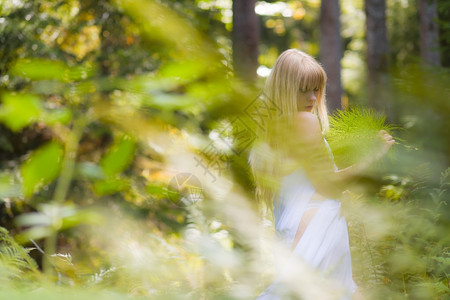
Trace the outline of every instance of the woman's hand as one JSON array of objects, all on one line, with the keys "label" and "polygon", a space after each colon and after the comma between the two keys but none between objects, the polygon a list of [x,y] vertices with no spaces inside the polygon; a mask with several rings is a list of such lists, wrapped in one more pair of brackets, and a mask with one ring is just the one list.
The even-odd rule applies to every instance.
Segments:
[{"label": "woman's hand", "polygon": [[378,159],[385,155],[393,144],[396,142],[388,132],[384,130],[380,130],[378,134],[382,140],[382,146],[380,152],[379,151],[377,155],[377,159]]},{"label": "woman's hand", "polygon": [[388,152],[390,148],[395,142],[395,141],[392,137],[388,132],[384,130],[380,130],[378,134],[381,141],[381,149],[373,156],[368,157],[364,160],[354,165],[338,171],[339,174],[344,177],[350,177],[355,176],[361,173],[365,170],[376,161],[384,156]]}]

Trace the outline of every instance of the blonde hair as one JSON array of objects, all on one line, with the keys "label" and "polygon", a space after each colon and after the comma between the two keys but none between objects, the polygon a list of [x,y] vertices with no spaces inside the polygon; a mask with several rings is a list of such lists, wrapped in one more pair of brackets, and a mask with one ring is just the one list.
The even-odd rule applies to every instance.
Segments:
[{"label": "blonde hair", "polygon": [[258,140],[250,152],[249,161],[256,185],[256,199],[266,204],[266,208],[271,211],[274,198],[279,188],[279,180],[296,162],[289,155],[289,138],[292,139],[295,117],[299,110],[297,106],[300,91],[318,89],[316,105],[313,112],[318,118],[324,133],[328,128],[328,118],[325,98],[326,74],[320,64],[311,56],[297,49],[290,49],[283,52],[276,61],[266,81],[261,98],[265,107],[269,108],[264,116],[263,128],[257,129]]}]

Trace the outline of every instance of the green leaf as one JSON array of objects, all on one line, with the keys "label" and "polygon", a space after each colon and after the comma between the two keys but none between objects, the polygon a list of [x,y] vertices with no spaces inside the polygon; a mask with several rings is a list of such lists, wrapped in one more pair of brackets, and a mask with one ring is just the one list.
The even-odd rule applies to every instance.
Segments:
[{"label": "green leaf", "polygon": [[171,78],[178,79],[180,83],[188,82],[196,79],[204,74],[207,69],[206,65],[198,61],[193,60],[191,61],[173,62],[165,65],[159,70],[158,75],[163,78],[167,78],[167,77]]},{"label": "green leaf", "polygon": [[96,65],[88,64],[84,64],[86,65],[80,65],[73,67],[69,68],[68,70],[66,75],[68,76],[65,78],[71,81],[75,81],[84,80],[89,78],[93,76],[97,73],[97,69]]},{"label": "green leaf", "polygon": [[100,196],[111,194],[125,190],[130,186],[129,182],[127,180],[123,179],[109,178],[111,179],[101,180],[94,183],[93,189],[95,193],[96,194]]},{"label": "green leaf", "polygon": [[90,78],[96,74],[98,70],[97,66],[91,63],[70,67],[64,62],[55,60],[39,59],[34,58],[32,59],[20,59],[12,68],[10,72],[13,75],[25,77],[34,80],[56,80],[62,82],[70,82],[84,80]]},{"label": "green leaf", "polygon": [[63,109],[58,109],[46,111],[43,112],[40,119],[45,123],[49,125],[60,124],[67,124],[72,118],[72,114],[71,110],[66,108],[61,108]]},{"label": "green leaf", "polygon": [[111,176],[121,172],[126,169],[132,160],[134,155],[135,149],[135,140],[129,136],[125,135],[118,140],[109,150],[102,158],[99,164],[102,168],[104,172],[107,176]]},{"label": "green leaf", "polygon": [[[154,197],[159,199],[167,197],[170,190],[168,189],[167,185],[166,185],[159,183],[149,183],[146,187],[146,192],[148,193]],[[171,191],[173,192],[178,194],[179,193],[175,191]]]},{"label": "green leaf", "polygon": [[26,231],[25,231],[16,235],[15,237],[16,241],[20,244],[24,244],[29,242],[30,239],[38,240],[44,238],[45,238],[51,235],[53,231],[51,227],[47,226],[38,226],[27,229]]},{"label": "green leaf", "polygon": [[67,75],[66,74],[69,70],[68,66],[64,63],[60,61],[56,61],[41,59],[21,59],[13,66],[10,72],[13,75],[17,75],[22,76],[28,78],[32,80],[36,80],[53,79],[61,81],[65,81]]},{"label": "green leaf", "polygon": [[41,212],[29,212],[31,213],[22,214],[15,218],[15,223],[19,226],[27,227],[44,226],[51,226],[53,222],[54,223],[56,218],[52,219],[51,216]]},{"label": "green leaf", "polygon": [[29,227],[16,236],[16,238],[20,243],[24,243],[31,239],[39,239],[44,238],[55,232],[72,228],[80,224],[99,224],[103,220],[100,215],[92,211],[79,209],[71,204],[65,204],[61,205],[55,204],[42,204],[38,205],[38,212],[34,212],[22,214],[15,218],[14,221],[18,227]]},{"label": "green leaf", "polygon": [[158,108],[164,110],[169,110],[169,111],[177,109],[182,110],[188,110],[192,108],[197,108],[198,110],[199,104],[199,100],[200,99],[184,95],[169,94],[163,93],[156,93],[150,97],[146,97],[143,99],[145,104],[149,106]]},{"label": "green leaf", "polygon": [[102,216],[92,211],[86,210],[78,210],[72,215],[67,216],[62,219],[61,230],[63,230],[71,228],[76,226],[80,224],[92,224],[97,225],[104,221]]},{"label": "green leaf", "polygon": [[42,106],[39,98],[36,96],[28,94],[18,94],[8,93],[4,95],[2,101],[2,105],[0,109],[0,120],[8,127],[12,130],[16,132],[38,120],[42,109]]},{"label": "green leaf", "polygon": [[56,142],[51,142],[34,151],[21,167],[21,175],[23,179],[23,184],[22,188],[25,196],[28,197],[32,195],[34,191],[49,183],[55,179],[59,175],[64,150],[62,145]]}]

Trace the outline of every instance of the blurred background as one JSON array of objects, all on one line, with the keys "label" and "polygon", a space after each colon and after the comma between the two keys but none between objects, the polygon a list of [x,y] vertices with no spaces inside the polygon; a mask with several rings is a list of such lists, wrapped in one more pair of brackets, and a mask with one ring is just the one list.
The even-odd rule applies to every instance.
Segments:
[{"label": "blurred background", "polygon": [[[450,263],[449,157],[450,67],[450,1],[440,0],[353,0],[329,1],[159,0],[40,1],[0,0],[0,299],[74,298],[253,299],[274,279],[273,252],[283,253],[273,236],[273,220],[254,198],[255,183],[247,161],[265,110],[258,95],[278,55],[290,47],[302,50],[317,58],[327,71],[327,107],[333,119],[329,137],[339,167],[370,154],[362,145],[363,137],[386,127],[397,141],[389,154],[362,176],[342,195],[343,213],[348,220],[355,281],[367,299],[448,299]],[[292,299],[340,299],[336,292],[300,262],[286,283]]]}]

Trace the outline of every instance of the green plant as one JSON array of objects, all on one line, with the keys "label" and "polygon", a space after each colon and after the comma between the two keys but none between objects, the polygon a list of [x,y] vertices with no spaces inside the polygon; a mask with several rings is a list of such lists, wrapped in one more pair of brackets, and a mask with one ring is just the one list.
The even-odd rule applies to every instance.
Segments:
[{"label": "green plant", "polygon": [[338,110],[329,118],[330,122],[330,128],[326,134],[326,138],[332,150],[336,165],[340,168],[347,167],[360,161],[367,157],[376,155],[381,144],[381,140],[378,136],[379,130],[385,130],[392,135],[392,131],[399,128],[390,124],[386,124],[384,116],[375,112],[374,110],[365,108],[353,108],[345,111]]}]

